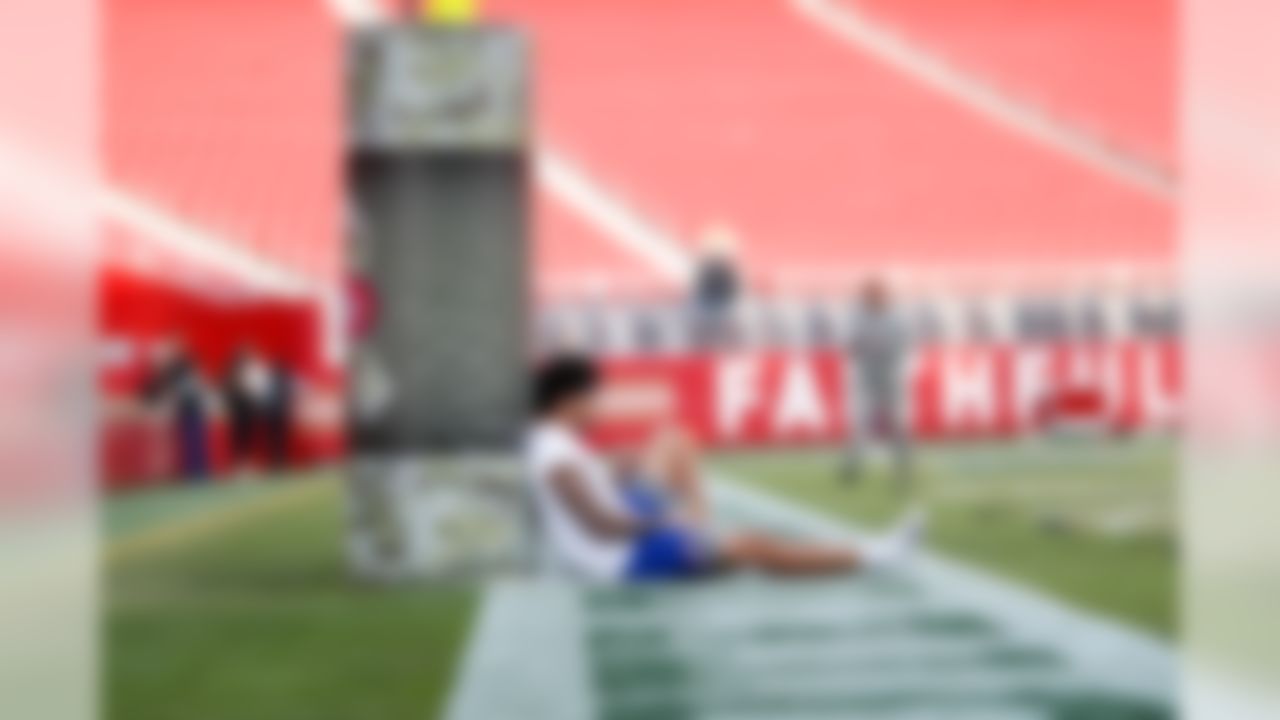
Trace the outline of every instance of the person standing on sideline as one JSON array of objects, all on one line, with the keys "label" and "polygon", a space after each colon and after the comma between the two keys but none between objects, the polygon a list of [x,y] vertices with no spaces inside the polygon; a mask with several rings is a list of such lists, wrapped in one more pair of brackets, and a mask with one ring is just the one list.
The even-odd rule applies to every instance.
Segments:
[{"label": "person standing on sideline", "polygon": [[285,470],[292,463],[295,444],[295,404],[298,390],[296,377],[285,358],[277,358],[270,365],[263,414],[263,421],[269,466],[274,470]]},{"label": "person standing on sideline", "polygon": [[849,427],[847,446],[841,475],[848,482],[855,482],[862,473],[867,447],[871,441],[885,442],[890,446],[892,458],[892,474],[897,490],[904,494],[909,490],[911,481],[911,443],[905,387],[906,374],[911,360],[912,344],[907,324],[895,308],[888,289],[881,281],[872,279],[861,289],[853,314],[852,331],[847,353],[846,372],[846,404]]},{"label": "person standing on sideline", "polygon": [[257,460],[261,445],[263,418],[270,382],[269,370],[252,346],[246,344],[238,348],[223,378],[222,389],[228,423],[232,471],[239,477],[245,477]]},{"label": "person standing on sideline", "polygon": [[736,260],[737,240],[732,231],[724,226],[714,225],[707,230],[702,241],[702,255],[698,261],[693,282],[691,303],[692,319],[692,337],[694,346],[706,349],[723,349],[735,340],[734,316],[741,291],[741,281]]},{"label": "person standing on sideline", "polygon": [[209,449],[208,394],[206,384],[183,341],[176,336],[164,340],[157,348],[154,364],[142,388],[143,402],[150,406],[158,406],[168,415],[171,435],[176,450],[178,474],[187,482],[199,482],[207,479],[211,469],[211,461]]}]

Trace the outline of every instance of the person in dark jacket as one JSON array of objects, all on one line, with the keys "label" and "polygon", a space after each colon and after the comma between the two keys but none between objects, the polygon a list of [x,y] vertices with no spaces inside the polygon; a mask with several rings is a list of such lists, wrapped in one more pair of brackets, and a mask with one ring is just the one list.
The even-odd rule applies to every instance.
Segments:
[{"label": "person in dark jacket", "polygon": [[180,477],[189,482],[198,482],[208,478],[211,467],[209,444],[207,389],[199,369],[192,360],[184,342],[177,338],[170,338],[160,345],[150,374],[144,383],[142,393],[144,403],[151,406],[160,406],[168,413],[173,441],[177,451],[177,469]]},{"label": "person in dark jacket", "polygon": [[253,347],[246,344],[237,349],[224,375],[221,389],[228,423],[231,463],[236,474],[246,473],[257,460],[263,434],[263,417],[270,385],[270,371]]},{"label": "person in dark jacket", "polygon": [[263,407],[263,425],[269,466],[273,469],[280,470],[288,467],[294,458],[295,442],[295,416],[298,387],[296,377],[286,361],[277,359],[270,364],[268,386]]},{"label": "person in dark jacket", "polygon": [[731,344],[735,339],[734,315],[741,292],[741,280],[735,257],[737,240],[730,229],[720,226],[713,226],[706,233],[703,243],[703,255],[696,268],[692,286],[693,341],[696,346],[707,349],[721,349]]}]

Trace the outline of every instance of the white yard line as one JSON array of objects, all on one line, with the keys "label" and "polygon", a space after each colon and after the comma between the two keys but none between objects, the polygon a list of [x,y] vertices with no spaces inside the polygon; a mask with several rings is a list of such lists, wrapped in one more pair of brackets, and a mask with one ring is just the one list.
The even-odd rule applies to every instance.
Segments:
[{"label": "white yard line", "polygon": [[786,0],[793,10],[816,27],[942,96],[946,97],[994,123],[1023,137],[1040,144],[1158,198],[1172,200],[1176,192],[1174,180],[1153,164],[1118,153],[1101,139],[1048,114],[1045,109],[1017,100],[940,59],[921,46],[911,43],[857,9],[854,5],[833,0]]},{"label": "white yard line", "polygon": [[599,716],[595,710],[582,637],[582,614],[576,590],[561,582],[501,581],[487,587],[454,681],[445,715],[448,720],[588,720]]},{"label": "white yard line", "polygon": [[[989,615],[1011,624],[1085,661],[1102,653],[1111,653],[1134,660],[1135,667],[1154,688],[1170,688],[1174,670],[1173,652],[1166,643],[1129,625],[1095,615],[1068,605],[1056,598],[960,562],[927,552],[913,569],[922,582],[942,594],[974,607],[984,608]],[[712,498],[719,507],[742,509],[755,520],[788,527],[812,536],[860,541],[866,536],[846,522],[800,506],[773,495],[751,488],[740,482],[721,477],[716,479],[712,487]]]},{"label": "white yard line", "polygon": [[[669,627],[697,626],[681,652],[689,663],[718,663],[708,654],[707,637],[726,632],[739,634],[754,623],[768,623],[786,617],[836,626],[860,615],[877,624],[898,612],[906,619],[929,609],[974,614],[998,627],[1001,637],[1059,654],[1070,663],[1063,678],[1087,690],[1110,691],[1158,703],[1175,702],[1178,668],[1168,645],[1127,627],[1066,606],[1057,600],[951,561],[928,555],[902,576],[914,589],[912,598],[881,599],[866,595],[859,581],[794,586],[782,594],[761,596],[757,579],[743,578],[706,585],[701,603],[675,603]],[[599,698],[590,679],[594,659],[587,650],[585,633],[593,620],[578,587],[557,580],[499,581],[488,587],[457,677],[446,717],[450,720],[539,719],[582,720],[595,716]],[[718,515],[730,520],[730,525],[766,526],[815,538],[857,543],[862,535],[848,524],[721,477],[712,484],[712,498]],[[863,642],[851,648],[818,644],[802,648],[763,645],[738,648],[734,668],[750,667],[752,676],[738,679],[746,683],[778,683],[778,688],[812,687],[817,694],[835,692],[829,675],[800,676],[775,672],[801,651],[807,660],[863,658],[883,650]],[[633,617],[614,615],[608,622],[622,628],[634,619],[638,628],[652,627],[652,609]],[[696,702],[717,702],[709,684],[694,691]],[[903,639],[885,639],[884,652],[902,648]],[[838,681],[841,693],[856,687],[857,677]],[[925,632],[912,643],[946,642]],[[744,663],[753,652],[754,664]]]}]

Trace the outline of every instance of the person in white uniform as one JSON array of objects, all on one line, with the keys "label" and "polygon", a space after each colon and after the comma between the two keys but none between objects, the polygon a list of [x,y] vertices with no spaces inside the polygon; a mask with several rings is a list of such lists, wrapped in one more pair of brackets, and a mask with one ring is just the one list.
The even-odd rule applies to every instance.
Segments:
[{"label": "person in white uniform", "polygon": [[526,439],[525,466],[542,531],[545,555],[556,573],[591,582],[635,582],[699,578],[739,568],[786,576],[826,575],[898,565],[912,556],[924,529],[923,514],[913,511],[884,537],[856,547],[851,544],[802,542],[759,532],[741,532],[720,537],[711,532],[706,501],[698,477],[697,456],[691,443],[679,432],[663,433],[645,461],[619,469],[594,447],[588,437],[595,420],[600,374],[592,360],[577,356],[559,356],[544,363],[534,374],[534,418]]}]

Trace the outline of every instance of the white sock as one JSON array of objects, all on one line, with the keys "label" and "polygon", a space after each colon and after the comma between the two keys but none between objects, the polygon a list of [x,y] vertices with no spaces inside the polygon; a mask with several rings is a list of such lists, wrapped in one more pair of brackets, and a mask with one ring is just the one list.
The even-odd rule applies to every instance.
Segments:
[{"label": "white sock", "polygon": [[923,538],[927,519],[925,513],[917,508],[907,512],[890,531],[862,545],[859,549],[860,555],[866,566],[871,569],[879,569],[898,566],[908,563],[913,556]]}]

